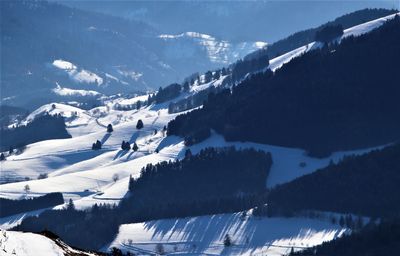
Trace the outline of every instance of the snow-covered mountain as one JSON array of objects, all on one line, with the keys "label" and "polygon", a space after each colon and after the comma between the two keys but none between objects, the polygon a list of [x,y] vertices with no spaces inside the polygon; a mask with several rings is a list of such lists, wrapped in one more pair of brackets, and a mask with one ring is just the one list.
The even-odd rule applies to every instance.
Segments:
[{"label": "snow-covered mountain", "polygon": [[[84,102],[88,96],[95,96],[93,92],[83,92],[82,90],[106,94],[145,92],[173,82],[179,82],[185,77],[196,71],[204,71],[215,68],[232,61],[260,47],[262,43],[245,42],[233,45],[226,41],[216,39],[211,36],[189,36],[182,40],[165,40],[161,32],[146,24],[105,15],[70,8],[62,5],[40,1],[1,1],[1,20],[2,62],[8,65],[1,65],[1,98],[2,104],[24,106],[30,109],[51,101],[64,99],[66,101],[80,96]],[[71,89],[61,91],[58,87]],[[185,33],[189,35],[200,35],[195,33]]]},{"label": "snow-covered mountain", "polygon": [[[237,148],[253,148],[272,153],[273,164],[265,187],[269,188],[287,182],[338,161],[348,154],[363,154],[373,149],[367,148],[354,151],[336,152],[326,158],[316,158],[305,155],[305,150],[246,142],[228,142],[220,135],[214,132],[207,140],[189,147],[185,146],[183,139],[175,136],[167,136],[162,131],[164,126],[181,113],[168,113],[169,103],[192,96],[208,88],[224,86],[222,82],[228,76],[223,76],[206,83],[193,85],[189,91],[183,92],[176,98],[165,102],[128,110],[119,110],[119,105],[131,105],[146,99],[150,95],[144,95],[131,98],[121,97],[104,99],[103,105],[87,110],[61,103],[52,103],[41,106],[25,118],[22,123],[28,123],[36,117],[45,113],[65,115],[67,129],[73,138],[43,141],[28,145],[24,151],[17,155],[7,155],[7,159],[1,162],[1,181],[9,183],[0,185],[0,197],[15,199],[40,196],[52,192],[62,192],[66,200],[72,199],[77,209],[86,209],[97,203],[119,203],[128,192],[129,176],[138,177],[142,168],[147,164],[183,158],[187,148],[194,154],[207,147],[218,147],[233,146]],[[169,253],[175,251],[185,254],[193,252],[236,255],[253,253],[279,255],[290,252],[292,247],[298,249],[319,244],[342,235],[346,231],[328,220],[311,220],[303,218],[296,219],[242,217],[242,213],[235,213],[180,219],[162,220],[140,223],[122,225],[116,238],[104,250],[115,247],[144,254],[154,252],[157,244],[162,244]],[[105,83],[105,79],[90,69],[81,69],[73,62],[57,58],[50,65],[71,80],[88,82],[95,88],[101,87]],[[213,45],[202,43],[217,42],[212,37],[196,34],[183,34],[178,36],[162,36],[163,40],[180,40],[189,36],[190,40],[222,55],[218,56],[226,56],[220,42]],[[50,241],[39,239],[33,234],[25,234],[9,232],[10,245],[20,249],[29,248],[29,241],[37,241],[46,249],[55,245]],[[273,71],[305,52],[319,47],[318,43],[313,43],[272,59],[269,68]],[[345,30],[343,37],[369,32],[395,16],[391,15]],[[29,212],[0,219],[0,228],[10,228],[16,226],[27,216],[39,214],[36,212]],[[52,90],[59,94],[84,94],[97,95],[97,91],[67,88],[58,84]],[[122,140],[137,143],[139,150],[126,152],[120,149]],[[237,245],[225,250],[221,241],[225,234],[230,234]],[[103,148],[95,151],[90,146],[97,140],[101,141]],[[144,122],[144,128],[140,130],[135,129],[136,123],[140,119]],[[112,124],[114,132],[109,133],[106,129],[107,124]],[[48,178],[38,179],[39,174],[47,174]],[[209,228],[204,233],[196,232],[205,228]],[[59,204],[56,209],[66,207]],[[216,50],[216,46],[221,46],[221,50]],[[23,189],[29,185],[29,191]],[[224,57],[217,61],[224,61]]]},{"label": "snow-covered mountain", "polygon": [[193,32],[180,33],[182,34],[173,35],[165,34],[159,35],[159,37],[167,42],[168,46],[165,53],[169,59],[176,59],[176,61],[188,58],[198,59],[195,54],[198,54],[199,49],[204,49],[207,53],[206,57],[213,63],[226,65],[231,63],[240,58],[243,58],[247,53],[252,52],[258,49],[266,47],[267,43],[263,42],[254,42],[250,43],[246,42],[238,43],[230,43],[227,41],[217,39],[209,35]]}]

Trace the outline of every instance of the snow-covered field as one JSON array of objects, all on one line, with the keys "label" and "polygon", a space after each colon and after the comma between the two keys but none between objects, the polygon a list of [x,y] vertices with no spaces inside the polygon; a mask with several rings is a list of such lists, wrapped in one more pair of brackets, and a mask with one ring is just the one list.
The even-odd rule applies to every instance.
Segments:
[{"label": "snow-covered field", "polygon": [[[28,145],[22,153],[8,156],[6,161],[2,161],[0,180],[18,179],[22,180],[26,177],[31,180],[9,183],[0,185],[0,197],[15,199],[38,196],[53,192],[62,192],[65,199],[73,199],[77,209],[85,209],[96,203],[118,203],[128,192],[128,176],[139,177],[141,168],[147,164],[182,158],[187,148],[181,138],[173,136],[166,137],[162,130],[165,125],[179,114],[168,114],[168,102],[127,111],[116,110],[116,105],[131,105],[147,99],[148,94],[131,98],[121,97],[108,101],[102,106],[89,110],[58,103],[44,105],[30,114],[22,123],[27,123],[45,113],[64,115],[67,129],[73,138],[42,141]],[[282,219],[278,218],[262,219],[247,216],[243,221],[237,213],[184,219],[165,220],[123,225],[117,238],[110,246],[133,249],[139,251],[154,251],[157,244],[163,243],[166,250],[188,253],[227,254],[257,254],[280,255],[288,252],[292,247],[297,248],[311,246],[337,237],[345,231],[327,222],[304,219]],[[226,142],[222,136],[213,132],[211,137],[200,143],[189,147],[194,154],[207,147],[217,147],[234,146],[238,148],[254,148],[272,153],[273,164],[265,186],[269,188],[284,183],[328,165],[330,161],[338,162],[343,156],[350,154],[364,154],[372,149],[367,149],[345,152],[335,152],[330,157],[319,159],[307,156],[303,150],[246,142]],[[270,67],[274,71],[295,57],[314,48],[319,47],[319,43],[312,43],[271,60]],[[343,37],[365,33],[380,25],[386,20],[395,17],[392,15],[345,30]],[[8,229],[18,224],[25,216],[37,214],[41,211],[0,218],[0,227]],[[36,245],[24,244],[26,239],[34,239],[35,235],[10,232],[10,241],[21,246],[16,248]],[[220,86],[225,76],[209,83],[192,87],[190,91],[178,97],[182,98],[194,94],[211,86]],[[67,72],[78,72],[74,64],[57,59],[52,65]],[[120,147],[123,140],[137,143],[139,151],[122,151]],[[234,244],[231,248],[224,248],[222,241],[226,233],[232,237]],[[90,148],[96,140],[102,141],[102,149],[94,151]],[[44,241],[37,242],[45,250],[52,247],[51,241]],[[144,129],[136,130],[136,124],[139,119],[143,120]],[[105,127],[112,123],[114,131],[108,134]],[[37,180],[38,174],[47,174],[48,178]],[[29,185],[30,191],[24,191],[25,185]],[[61,205],[54,208],[65,207]]]},{"label": "snow-covered field", "polygon": [[42,235],[31,233],[26,233],[10,231],[0,230],[0,256],[53,256],[76,255],[86,255],[91,256],[96,254],[86,253],[72,248],[60,241],[56,242]]},{"label": "snow-covered field", "polygon": [[[155,255],[162,248],[167,254],[194,255],[286,255],[293,249],[294,251],[320,244],[324,241],[328,241],[343,235],[347,230],[325,221],[302,218],[263,218],[251,216],[250,211],[245,216],[241,213],[212,215],[188,218],[158,220],[140,223],[121,225],[117,238],[106,248],[118,247],[122,250],[147,255],[151,254]],[[223,243],[225,235],[229,236],[233,245],[226,248]]]}]

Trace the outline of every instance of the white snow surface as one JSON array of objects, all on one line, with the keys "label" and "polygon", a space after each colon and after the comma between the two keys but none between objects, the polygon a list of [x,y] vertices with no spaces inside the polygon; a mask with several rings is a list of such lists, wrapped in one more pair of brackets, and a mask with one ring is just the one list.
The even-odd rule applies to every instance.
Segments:
[{"label": "white snow surface", "polygon": [[54,92],[54,93],[60,96],[83,96],[81,97],[88,96],[97,96],[101,95],[99,92],[91,90],[84,90],[74,89],[63,87],[62,87],[58,84],[57,83],[57,87],[51,90]]},{"label": "white snow surface", "polygon": [[195,54],[198,49],[192,45],[195,44],[200,45],[206,52],[211,62],[224,64],[228,64],[239,58],[243,57],[250,52],[266,47],[267,43],[259,41],[255,42],[243,42],[235,44],[222,40],[217,39],[209,35],[196,32],[187,32],[176,35],[163,34],[158,37],[166,41],[172,41],[173,43],[167,50],[166,54],[169,56],[182,56],[189,57]]},{"label": "white snow surface", "polygon": [[[240,213],[211,215],[188,218],[158,220],[139,223],[121,225],[117,236],[113,242],[105,248],[117,247],[124,251],[130,251],[142,255],[156,252],[156,246],[162,245],[166,253],[186,255],[285,255],[289,253],[292,247],[297,251],[309,247],[314,246],[341,236],[349,231],[325,221],[302,218],[277,218],[255,217],[251,215],[249,210],[245,216]],[[233,245],[227,249],[223,244],[226,233],[230,237]]]},{"label": "white snow surface", "polygon": [[[55,243],[55,242],[43,236],[36,234],[30,233],[26,233],[10,231],[2,231],[3,234],[0,234],[0,238],[2,242],[2,249],[4,245],[5,252],[4,250],[0,250],[0,256],[10,256],[14,255],[23,256],[28,256],[39,255],[48,256],[53,255],[62,256],[64,255],[63,251]],[[3,236],[5,232],[6,236]]]},{"label": "white snow surface", "polygon": [[84,69],[80,69],[75,65],[72,63],[65,60],[59,59],[52,61],[52,64],[54,67],[66,72],[73,81],[81,83],[94,83],[98,85],[99,86],[103,84],[103,78],[92,72]]},{"label": "white snow surface", "polygon": [[77,253],[77,255],[87,255],[89,256],[94,254],[84,252],[76,250],[61,242],[62,247],[57,244],[52,240],[44,236],[39,234],[0,230],[0,246],[1,244],[0,256],[63,256],[67,253]]}]

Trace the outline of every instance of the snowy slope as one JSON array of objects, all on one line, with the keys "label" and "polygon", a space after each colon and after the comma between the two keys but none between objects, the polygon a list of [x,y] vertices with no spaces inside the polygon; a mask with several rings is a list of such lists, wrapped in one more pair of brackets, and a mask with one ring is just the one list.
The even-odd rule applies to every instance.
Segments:
[{"label": "snowy slope", "polygon": [[207,56],[211,62],[221,64],[229,64],[251,52],[264,47],[268,44],[264,42],[245,42],[233,44],[227,41],[217,39],[209,35],[193,32],[188,32],[175,35],[169,35],[167,34],[159,35],[159,38],[165,41],[169,46],[166,50],[165,54],[170,58],[181,58],[194,57],[199,54],[199,50],[203,50],[206,52]]},{"label": "snowy slope", "polygon": [[95,84],[99,86],[103,84],[103,80],[101,77],[94,73],[90,71],[83,69],[78,69],[78,67],[72,63],[61,59],[57,59],[52,62],[52,65],[56,68],[65,72],[70,78],[72,80],[78,83],[80,83]]},{"label": "snowy slope", "polygon": [[[155,254],[157,245],[162,246],[166,253],[188,255],[283,255],[289,253],[292,247],[296,251],[306,247],[314,246],[341,236],[347,231],[326,221],[301,218],[262,218],[252,216],[249,211],[245,217],[241,213],[212,215],[188,218],[158,220],[140,223],[121,225],[117,237],[107,248],[117,247],[125,251],[130,251],[141,255],[146,253]],[[225,249],[223,242],[226,233],[230,236],[233,246]]]},{"label": "snowy slope", "polygon": [[[322,47],[323,44],[319,42],[313,42],[311,43],[293,50],[289,52],[277,57],[270,60],[269,68],[273,71],[278,69],[290,61],[294,58],[299,56],[309,51],[317,48]],[[337,40],[339,41],[345,38],[351,36],[359,36],[363,34],[367,33],[377,28],[382,25],[388,20],[393,19],[396,15],[400,15],[400,11],[399,13],[390,15],[374,20],[349,28],[343,31],[343,35]]]},{"label": "snowy slope", "polygon": [[0,230],[0,256],[12,256],[16,255],[21,256],[53,256],[76,255],[94,255],[96,254],[88,253],[74,249],[59,240],[54,241],[42,235],[31,233],[26,233],[11,231]]},{"label": "snowy slope", "polygon": [[43,236],[31,233],[25,233],[9,231],[2,231],[0,237],[2,244],[2,250],[0,250],[0,255],[4,256],[13,255],[20,255],[22,256],[35,255],[33,254],[46,256],[49,255],[57,255],[62,256],[64,255],[63,250],[56,245],[53,241]]},{"label": "snowy slope", "polygon": [[57,87],[52,90],[56,95],[63,96],[81,96],[83,97],[88,96],[93,97],[102,95],[99,92],[91,90],[81,90],[62,87],[58,84],[57,83]]}]

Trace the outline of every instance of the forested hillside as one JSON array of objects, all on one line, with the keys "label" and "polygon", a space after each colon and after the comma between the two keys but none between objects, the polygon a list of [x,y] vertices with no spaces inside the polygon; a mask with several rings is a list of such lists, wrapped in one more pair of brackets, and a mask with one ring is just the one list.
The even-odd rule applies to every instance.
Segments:
[{"label": "forested hillside", "polygon": [[363,256],[368,255],[379,256],[396,255],[400,249],[399,236],[400,238],[400,223],[398,219],[397,220],[387,221],[377,226],[372,224],[359,233],[355,233],[323,244],[319,246],[296,253],[291,253],[290,256],[307,256],[311,255],[322,256]]},{"label": "forested hillside", "polygon": [[314,210],[345,213],[350,213],[367,216],[378,217],[393,217],[400,216],[400,189],[398,185],[400,182],[400,143],[387,147],[381,150],[377,150],[365,155],[355,157],[351,156],[347,157],[337,164],[332,164],[325,168],[297,179],[289,183],[279,186],[271,191],[268,196],[268,207],[270,214],[278,214],[291,215],[302,210]]},{"label": "forested hillside", "polygon": [[23,220],[16,230],[20,230],[38,232],[47,229],[57,234],[65,241],[72,245],[87,249],[98,249],[115,236],[120,224],[127,223],[132,223],[157,219],[182,217],[240,211],[259,205],[265,198],[265,182],[272,164],[271,155],[263,152],[250,149],[238,151],[233,148],[219,149],[209,148],[201,151],[198,155],[192,155],[188,150],[184,159],[173,162],[164,162],[143,168],[140,177],[135,180],[131,178],[128,184],[130,191],[118,206],[113,207],[108,205],[102,206],[94,205],[90,210],[82,211],[75,210],[74,204],[71,200],[65,210],[47,211],[36,217],[30,217]]},{"label": "forested hillside", "polygon": [[29,144],[43,140],[54,139],[70,138],[72,136],[67,132],[65,124],[64,119],[61,115],[53,115],[45,114],[47,115],[40,116],[36,118],[31,122],[26,125],[19,126],[15,128],[10,129],[6,128],[0,130],[1,141],[0,146],[0,151],[10,150],[9,154],[13,153],[14,149],[19,149]]},{"label": "forested hillside", "polygon": [[398,84],[400,77],[397,66],[397,60],[400,56],[400,19],[398,15],[394,20],[389,21],[381,27],[365,35],[345,38],[340,44],[326,44],[320,49],[310,51],[288,63],[274,73],[270,71],[254,75],[231,90],[226,90],[215,95],[210,95],[203,108],[179,116],[168,124],[168,134],[187,137],[206,129],[214,129],[231,141],[247,141],[284,146],[304,148],[312,155],[325,156],[334,151],[354,149],[385,144],[400,139],[400,121],[397,117],[400,110],[400,88]]}]

